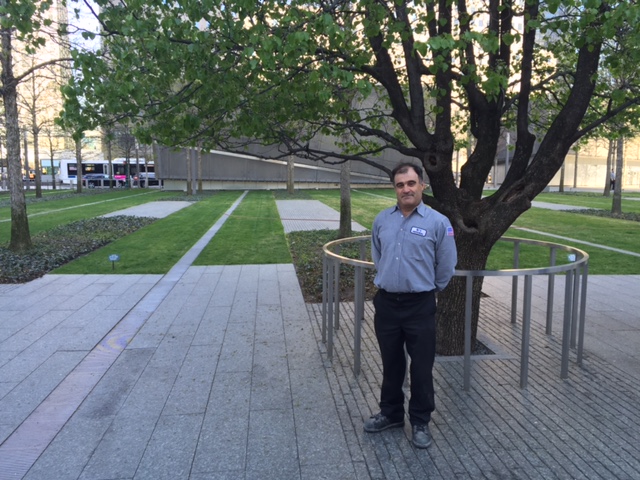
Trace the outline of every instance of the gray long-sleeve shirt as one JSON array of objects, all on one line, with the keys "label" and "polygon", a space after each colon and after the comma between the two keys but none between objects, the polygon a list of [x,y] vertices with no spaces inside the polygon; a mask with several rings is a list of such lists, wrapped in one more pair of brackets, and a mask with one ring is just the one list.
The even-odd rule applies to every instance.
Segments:
[{"label": "gray long-sleeve shirt", "polygon": [[405,218],[397,206],[386,209],[379,213],[374,221],[372,231],[372,257],[377,270],[374,282],[377,287],[393,293],[410,293],[430,291],[440,291],[446,287],[453,275],[458,260],[453,231],[449,220],[443,215],[428,207],[421,202],[412,213]]}]

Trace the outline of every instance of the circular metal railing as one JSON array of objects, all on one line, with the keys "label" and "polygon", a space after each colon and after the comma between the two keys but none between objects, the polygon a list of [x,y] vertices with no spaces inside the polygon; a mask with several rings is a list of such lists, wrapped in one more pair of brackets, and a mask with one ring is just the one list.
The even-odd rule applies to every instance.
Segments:
[{"label": "circular metal railing", "polygon": [[[497,270],[455,270],[455,276],[466,278],[465,309],[464,390],[470,389],[471,361],[472,284],[475,277],[512,276],[511,322],[516,323],[518,308],[518,279],[524,277],[522,342],[520,356],[520,388],[526,388],[528,380],[528,374],[532,289],[532,280],[534,276],[548,275],[546,323],[546,334],[551,335],[555,284],[555,275],[563,273],[566,277],[565,286],[561,365],[560,377],[568,378],[569,350],[577,346],[577,363],[582,364],[589,255],[580,249],[556,243],[503,236],[500,241],[513,243],[513,268]],[[361,366],[361,332],[364,315],[365,287],[364,270],[374,268],[374,264],[366,259],[367,249],[371,239],[369,235],[335,240],[323,245],[323,291],[322,314],[322,338],[327,344],[328,357],[332,359],[334,330],[339,327],[340,297],[340,264],[354,266],[354,373],[358,376]],[[549,248],[549,265],[545,267],[520,268],[522,244]],[[351,258],[339,254],[343,246],[355,244],[359,247],[359,258]],[[568,263],[557,264],[559,251],[567,254]]]}]

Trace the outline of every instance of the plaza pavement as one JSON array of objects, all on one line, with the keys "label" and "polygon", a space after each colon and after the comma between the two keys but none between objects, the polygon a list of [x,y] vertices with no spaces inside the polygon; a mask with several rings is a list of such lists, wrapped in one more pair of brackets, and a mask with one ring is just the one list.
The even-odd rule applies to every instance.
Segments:
[{"label": "plaza pavement", "polygon": [[[479,338],[497,354],[474,359],[471,389],[464,392],[461,358],[439,358],[435,367],[437,409],[431,427],[435,443],[426,451],[411,447],[409,426],[377,434],[364,434],[361,422],[376,409],[381,374],[369,303],[363,330],[362,373],[353,377],[351,304],[342,304],[342,328],[337,332],[334,359],[329,362],[320,332],[320,305],[305,305],[292,265],[191,266],[194,259],[232,211],[236,203],[167,275],[48,275],[23,285],[0,285],[0,479],[303,479],[583,479],[639,479],[640,467],[640,276],[589,276],[585,353],[582,366],[577,365],[572,351],[568,380],[560,380],[562,278],[557,278],[553,334],[544,335],[546,279],[535,278],[528,388],[519,388],[521,322],[510,324],[510,280],[498,276],[484,281]],[[318,203],[296,204],[297,219],[279,202],[283,221],[308,222],[303,227],[335,228],[337,211],[317,218]]]}]

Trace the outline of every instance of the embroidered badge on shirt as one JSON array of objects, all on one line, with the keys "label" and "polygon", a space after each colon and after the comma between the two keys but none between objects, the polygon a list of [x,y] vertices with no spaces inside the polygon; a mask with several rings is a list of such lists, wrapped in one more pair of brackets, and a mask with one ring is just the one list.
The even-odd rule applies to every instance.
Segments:
[{"label": "embroidered badge on shirt", "polygon": [[412,234],[419,235],[425,237],[427,233],[424,229],[417,227],[413,226],[415,227],[411,227],[410,233]]},{"label": "embroidered badge on shirt", "polygon": [[454,236],[454,231],[453,227],[447,227],[446,232],[448,237],[449,236]]}]

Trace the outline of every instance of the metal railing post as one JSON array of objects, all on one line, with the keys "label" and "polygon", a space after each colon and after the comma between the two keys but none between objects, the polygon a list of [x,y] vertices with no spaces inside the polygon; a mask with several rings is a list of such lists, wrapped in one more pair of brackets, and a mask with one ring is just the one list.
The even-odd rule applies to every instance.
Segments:
[{"label": "metal railing post", "polygon": [[334,292],[333,296],[334,306],[334,317],[333,331],[340,329],[340,294],[339,287],[340,273],[341,263],[337,258],[334,262],[334,267],[333,288]]},{"label": "metal railing post", "polygon": [[[552,335],[553,303],[554,305],[555,280],[555,273],[548,274],[547,302],[547,307],[546,326],[545,331],[547,335]],[[556,266],[556,249],[553,247],[551,247],[550,258],[550,266]]]},{"label": "metal railing post", "polygon": [[575,268],[574,271],[573,294],[572,312],[571,331],[571,341],[570,345],[572,349],[576,347],[577,336],[578,310],[580,289],[581,279],[580,268]]},{"label": "metal railing post", "polygon": [[561,378],[564,379],[568,378],[569,349],[570,345],[570,336],[572,309],[573,275],[573,271],[570,270],[566,272],[565,279],[565,296],[564,315],[561,360]]},{"label": "metal railing post", "polygon": [[365,292],[364,277],[364,268],[356,265],[354,275],[354,312],[355,316],[354,329],[354,375],[358,377],[361,367],[361,337],[362,325],[364,317],[364,296]]},{"label": "metal railing post", "polygon": [[[511,315],[511,323],[515,325],[517,318],[517,309],[518,287],[518,277],[514,276],[512,279],[512,292]],[[513,268],[518,270],[519,264],[520,243],[516,240],[514,243],[514,249]]]},{"label": "metal railing post", "polygon": [[335,307],[334,309],[335,298],[334,300],[335,290],[334,286],[335,282],[334,278],[335,272],[335,266],[336,260],[332,259],[329,259],[328,264],[328,311],[327,334],[327,353],[329,360],[332,360],[333,354],[333,337],[334,317]]},{"label": "metal railing post", "polygon": [[579,323],[578,341],[577,356],[577,364],[582,366],[582,361],[584,342],[585,319],[586,313],[587,286],[588,274],[588,263],[585,263],[583,268],[582,281],[582,287],[580,308]]},{"label": "metal railing post", "polygon": [[466,275],[465,306],[465,321],[464,340],[465,344],[464,349],[464,390],[469,391],[470,387],[471,365],[471,345],[472,301],[473,291],[472,287],[473,283],[473,276],[469,274],[470,275]]},{"label": "metal railing post", "polygon": [[524,292],[523,311],[522,340],[521,347],[521,361],[520,384],[520,388],[526,388],[528,383],[529,348],[530,342],[531,307],[532,285],[532,275],[526,275],[525,280]]},{"label": "metal railing post", "polygon": [[323,256],[322,275],[322,289],[323,287],[322,296],[322,326],[321,328],[322,342],[326,344],[327,338],[327,333],[328,295],[329,297],[328,288],[328,278],[329,274],[328,269],[329,269],[328,264],[330,261],[326,255]]}]

